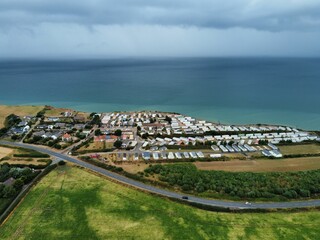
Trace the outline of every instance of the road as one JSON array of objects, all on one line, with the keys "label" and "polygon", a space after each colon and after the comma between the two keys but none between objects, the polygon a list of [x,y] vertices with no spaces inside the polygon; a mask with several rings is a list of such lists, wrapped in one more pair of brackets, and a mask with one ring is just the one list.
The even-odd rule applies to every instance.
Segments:
[{"label": "road", "polygon": [[[35,150],[41,152],[46,153],[57,158],[73,163],[110,178],[117,181],[134,187],[146,191],[167,197],[181,200],[184,195],[145,184],[112,172],[82,161],[70,156],[64,155],[64,154],[47,149],[32,145],[24,144],[25,143],[12,142],[0,141],[0,144],[4,144],[14,146],[27,148]],[[188,200],[184,200],[186,201],[209,206],[216,207],[235,209],[266,209],[289,208],[299,208],[320,206],[320,200],[297,201],[287,202],[271,202],[261,203],[263,202],[247,204],[243,202],[237,202],[222,200],[218,200],[206,199],[198,197],[188,195]]]}]

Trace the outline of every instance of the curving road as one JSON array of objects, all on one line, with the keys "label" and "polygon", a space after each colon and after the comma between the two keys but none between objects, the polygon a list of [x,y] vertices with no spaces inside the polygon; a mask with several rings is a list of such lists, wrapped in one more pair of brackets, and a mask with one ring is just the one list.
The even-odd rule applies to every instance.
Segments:
[{"label": "curving road", "polygon": [[[98,173],[115,180],[134,187],[160,195],[171,198],[181,200],[184,195],[145,184],[101,168],[66,155],[47,149],[32,145],[24,144],[25,143],[12,142],[0,141],[0,144],[2,144],[32,149],[40,152],[45,153],[63,160],[68,161]],[[297,201],[287,202],[276,202],[256,203],[246,204],[243,202],[235,202],[222,200],[218,200],[206,199],[188,195],[188,200],[184,200],[186,201],[209,206],[233,209],[266,209],[289,208],[298,208],[313,207],[320,206],[320,200]]]}]

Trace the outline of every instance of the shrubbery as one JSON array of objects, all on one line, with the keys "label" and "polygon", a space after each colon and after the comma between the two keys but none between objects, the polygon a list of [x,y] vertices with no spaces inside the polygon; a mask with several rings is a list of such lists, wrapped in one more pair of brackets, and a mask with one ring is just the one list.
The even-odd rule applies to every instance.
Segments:
[{"label": "shrubbery", "polygon": [[31,152],[31,153],[15,154],[13,154],[14,157],[29,158],[47,158],[51,157],[47,154],[36,152]]},{"label": "shrubbery", "polygon": [[203,192],[214,195],[220,194],[226,196],[242,198],[283,198],[292,199],[310,197],[315,196],[320,193],[320,170],[305,171],[297,172],[278,172],[262,173],[240,172],[206,171],[198,170],[193,164],[179,164],[161,165],[158,164],[149,166],[145,171],[148,174],[158,174],[160,181],[165,182],[173,186],[178,186],[181,190],[186,191],[202,193]]}]

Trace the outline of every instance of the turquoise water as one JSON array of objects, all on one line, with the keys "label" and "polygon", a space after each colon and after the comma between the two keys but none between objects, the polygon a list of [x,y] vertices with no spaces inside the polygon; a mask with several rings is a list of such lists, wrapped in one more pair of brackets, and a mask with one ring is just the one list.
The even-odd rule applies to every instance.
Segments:
[{"label": "turquoise water", "polygon": [[41,105],[46,104],[61,107],[69,107],[85,111],[95,111],[99,112],[121,110],[140,110],[144,109],[179,112],[200,118],[232,124],[249,123],[270,123],[283,124],[308,129],[320,129],[320,103],[319,99],[320,79],[320,59],[256,58],[184,58],[179,59],[127,59],[105,60],[53,61],[0,61],[0,79],[1,85],[0,104],[8,104]]}]

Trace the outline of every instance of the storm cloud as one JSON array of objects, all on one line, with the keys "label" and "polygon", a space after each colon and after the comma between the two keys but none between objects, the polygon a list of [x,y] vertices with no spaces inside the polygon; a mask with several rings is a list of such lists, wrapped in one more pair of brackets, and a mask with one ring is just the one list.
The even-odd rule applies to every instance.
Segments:
[{"label": "storm cloud", "polygon": [[0,0],[0,53],[2,57],[39,57],[80,56],[97,57],[120,56],[227,56],[238,55],[249,56],[253,55],[290,56],[319,56],[320,52],[320,2],[316,0],[226,0],[222,1],[214,0],[161,0],[86,0],[54,0]]}]

